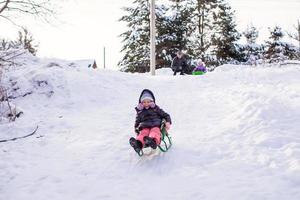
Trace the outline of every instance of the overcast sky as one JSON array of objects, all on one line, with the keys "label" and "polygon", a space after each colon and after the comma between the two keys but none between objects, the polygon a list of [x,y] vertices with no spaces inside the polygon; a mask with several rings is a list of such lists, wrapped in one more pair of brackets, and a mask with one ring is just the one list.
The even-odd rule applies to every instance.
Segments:
[{"label": "overcast sky", "polygon": [[[54,57],[66,59],[91,59],[96,58],[99,66],[103,67],[103,48],[105,45],[107,54],[106,63],[108,68],[116,68],[117,63],[121,58],[120,50],[122,46],[121,39],[117,36],[125,30],[125,25],[117,21],[124,14],[120,7],[130,5],[131,0],[70,0],[61,4],[61,14],[58,16],[59,20],[52,25],[43,24],[37,21],[25,19],[24,23],[32,33],[36,39],[40,44],[38,55],[44,57]],[[259,28],[261,36],[260,41],[267,39],[268,27],[272,27],[278,25],[287,30],[291,30],[293,26],[297,23],[297,19],[300,19],[300,0],[228,0],[232,7],[236,12],[237,21],[239,30],[244,30],[247,25],[252,24]],[[0,37],[13,38],[17,36],[17,28],[0,18]]]}]

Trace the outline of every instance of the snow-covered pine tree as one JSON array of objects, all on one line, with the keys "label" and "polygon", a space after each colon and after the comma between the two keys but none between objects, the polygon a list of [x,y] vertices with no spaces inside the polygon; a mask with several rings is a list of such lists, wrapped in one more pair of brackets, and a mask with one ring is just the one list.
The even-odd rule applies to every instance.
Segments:
[{"label": "snow-covered pine tree", "polygon": [[246,30],[243,33],[243,34],[245,37],[247,41],[247,44],[255,44],[257,39],[259,35],[259,30],[258,32],[257,28],[252,25],[251,25],[249,26],[248,26]]},{"label": "snow-covered pine tree", "polygon": [[208,53],[209,52],[207,52],[211,44],[211,36],[213,32],[213,13],[216,11],[218,0],[191,0],[190,9],[192,24],[191,28],[192,34],[189,45],[189,52],[187,53],[191,54],[194,58],[200,58],[204,59]]},{"label": "snow-covered pine tree", "polygon": [[178,0],[172,5],[171,6],[172,13],[171,18],[171,20],[169,20],[169,27],[171,30],[171,34],[175,37],[171,39],[173,43],[171,47],[172,51],[172,53],[177,53],[175,52],[179,49],[185,49],[187,48],[187,44],[189,40],[189,37],[191,33],[191,22],[190,13],[191,9],[189,6],[191,1],[189,0]]},{"label": "snow-covered pine tree", "polygon": [[255,65],[256,64],[263,58],[263,49],[264,51],[263,45],[260,45],[256,43],[256,41],[259,35],[259,30],[258,32],[257,28],[252,25],[251,25],[247,27],[247,28],[243,33],[243,35],[246,39],[248,44],[242,45],[242,50],[241,54],[242,58],[242,62],[244,62],[247,64]]},{"label": "snow-covered pine tree", "polygon": [[[191,24],[190,11],[188,5],[191,0],[181,0],[173,1],[175,0],[170,0],[168,9],[164,9],[161,11],[165,11],[164,15],[160,15],[161,20],[157,20],[157,28],[158,36],[157,41],[158,67],[170,67],[172,60],[176,53],[180,49],[187,49],[187,44],[189,40],[189,36],[191,31],[190,24]],[[161,8],[163,7],[161,4]]]},{"label": "snow-covered pine tree", "polygon": [[125,55],[119,63],[122,71],[131,72],[145,72],[149,70],[150,62],[149,56],[150,54],[149,45],[150,47],[150,24],[149,13],[150,15],[149,6],[149,0],[134,0],[132,7],[127,7],[123,8],[124,11],[128,13],[128,14],[122,17],[119,21],[127,23],[128,30],[120,35],[123,39],[124,46],[121,50]]},{"label": "snow-covered pine tree", "polygon": [[277,26],[273,28],[274,29],[269,28],[270,34],[269,41],[266,42],[266,47],[265,58],[270,62],[277,62],[282,61],[287,59],[287,56],[284,55],[284,49],[282,41],[282,39],[284,36],[284,34],[281,28],[282,27]]},{"label": "snow-covered pine tree", "polygon": [[[145,72],[149,71],[150,67],[150,18],[149,19],[150,11],[150,5],[148,0],[135,0],[132,7],[123,8],[129,14],[123,17],[119,20],[127,23],[128,29],[129,30],[120,35],[122,36],[124,45],[121,51],[125,53],[124,57],[119,63],[122,71],[131,72]],[[168,53],[170,44],[172,44],[171,30],[170,19],[166,14],[168,8],[164,5],[160,4],[156,1],[156,34],[156,68],[166,67],[170,67],[171,59]]]},{"label": "snow-covered pine tree", "polygon": [[265,57],[269,63],[277,62],[281,62],[288,59],[295,59],[299,56],[297,54],[298,50],[297,47],[291,44],[282,41],[284,36],[284,33],[281,27],[277,26],[272,29],[268,29],[270,30],[270,36],[269,38],[270,40],[266,42],[266,46]]},{"label": "snow-covered pine tree", "polygon": [[177,37],[175,33],[176,25],[174,25],[174,18],[173,13],[170,6],[161,5],[157,7],[156,20],[157,35],[156,46],[156,60],[157,68],[168,67],[170,67],[172,60],[172,56],[177,46]]},{"label": "snow-covered pine tree", "polygon": [[214,13],[214,24],[213,28],[214,32],[212,38],[212,52],[216,57],[219,63],[220,64],[235,60],[239,58],[239,54],[237,48],[236,41],[239,40],[241,35],[238,32],[236,28],[236,24],[234,16],[234,11],[232,11],[231,7],[223,0],[219,0],[218,3],[218,11]]}]

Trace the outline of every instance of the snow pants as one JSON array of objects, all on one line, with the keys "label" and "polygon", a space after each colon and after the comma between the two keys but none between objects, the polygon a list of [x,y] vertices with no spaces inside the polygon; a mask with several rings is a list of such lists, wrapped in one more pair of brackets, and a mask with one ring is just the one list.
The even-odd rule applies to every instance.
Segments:
[{"label": "snow pants", "polygon": [[152,128],[143,128],[140,132],[136,139],[142,142],[142,143],[144,147],[145,143],[143,139],[146,136],[148,136],[155,139],[156,143],[157,144],[159,145],[160,144],[161,136],[160,128],[158,127],[154,127]]}]

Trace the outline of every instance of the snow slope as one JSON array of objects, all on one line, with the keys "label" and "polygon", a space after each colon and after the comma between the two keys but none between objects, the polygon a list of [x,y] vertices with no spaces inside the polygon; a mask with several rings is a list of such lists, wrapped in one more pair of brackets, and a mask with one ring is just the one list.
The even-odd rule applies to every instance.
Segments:
[{"label": "snow slope", "polygon": [[[38,125],[39,129],[35,135],[24,139],[0,144],[0,200],[25,200],[29,199],[48,200],[156,199],[231,200],[300,200],[300,66],[267,67],[223,66],[204,76],[170,76],[171,72],[166,69],[158,71],[158,76],[153,77],[146,74],[132,74],[110,71],[85,69],[78,64],[69,65],[66,61],[37,60],[8,74],[18,89],[12,95],[20,97],[13,101],[25,114],[14,123],[0,125],[0,140],[28,134]],[[153,91],[160,106],[171,115],[173,122],[170,132],[174,143],[170,151],[164,154],[159,152],[139,158],[128,145],[128,139],[133,135],[134,111],[140,92],[147,87]],[[30,95],[22,96],[31,91]]]}]

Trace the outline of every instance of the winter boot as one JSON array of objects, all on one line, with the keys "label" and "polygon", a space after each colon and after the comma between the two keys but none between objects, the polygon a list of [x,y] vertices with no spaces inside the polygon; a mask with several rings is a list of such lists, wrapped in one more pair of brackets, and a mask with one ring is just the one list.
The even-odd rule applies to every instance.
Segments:
[{"label": "winter boot", "polygon": [[140,141],[135,139],[136,138],[131,137],[129,141],[130,144],[137,153],[139,153],[141,150],[143,145],[142,144]]},{"label": "winter boot", "polygon": [[153,149],[156,149],[157,148],[157,144],[154,138],[148,137],[150,136],[146,136],[143,138],[145,142],[145,145],[149,146]]}]

